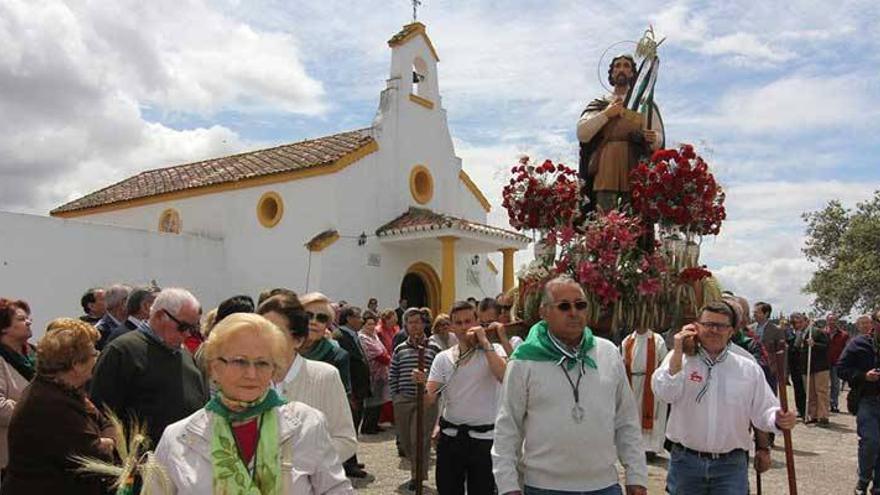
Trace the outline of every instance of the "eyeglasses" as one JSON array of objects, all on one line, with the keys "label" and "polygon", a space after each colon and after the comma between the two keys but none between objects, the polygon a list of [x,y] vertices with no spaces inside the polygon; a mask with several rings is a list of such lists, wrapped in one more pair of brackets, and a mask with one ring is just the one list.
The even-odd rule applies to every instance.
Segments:
[{"label": "eyeglasses", "polygon": [[702,322],[698,321],[697,323],[701,326],[708,328],[708,329],[717,331],[722,330],[729,328],[733,326],[727,323],[709,322]]},{"label": "eyeglasses", "polygon": [[241,357],[226,358],[222,357],[218,357],[217,360],[239,372],[242,373],[246,372],[251,367],[259,374],[266,374],[274,371],[275,365],[272,363],[263,359],[251,360]]},{"label": "eyeglasses", "polygon": [[178,319],[174,316],[166,309],[163,308],[163,312],[172,320],[177,324],[178,330],[181,333],[186,333],[195,331],[197,328],[197,326],[191,323],[185,322]]},{"label": "eyeglasses", "polygon": [[514,305],[499,305],[497,306],[501,312],[506,312],[511,310],[513,306]]},{"label": "eyeglasses", "polygon": [[310,321],[314,320],[318,322],[323,324],[327,324],[330,320],[330,316],[324,313],[318,313],[306,312],[306,315]]},{"label": "eyeglasses", "polygon": [[582,311],[586,310],[588,306],[588,302],[583,300],[572,302],[564,301],[554,305],[557,309],[561,311],[566,312],[570,311],[573,307],[578,311]]}]

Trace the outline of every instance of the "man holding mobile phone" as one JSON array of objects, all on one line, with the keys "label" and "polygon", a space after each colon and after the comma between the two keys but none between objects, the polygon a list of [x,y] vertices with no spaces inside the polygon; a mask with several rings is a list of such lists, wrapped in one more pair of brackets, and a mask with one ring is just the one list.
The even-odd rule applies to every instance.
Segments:
[{"label": "man holding mobile phone", "polygon": [[[735,310],[728,303],[718,301],[706,305],[701,311],[697,322],[684,327],[674,338],[674,348],[651,379],[656,398],[671,404],[672,409],[667,426],[667,446],[671,453],[667,479],[667,491],[673,495],[709,492],[715,495],[730,495],[748,493],[748,452],[751,446],[750,424],[763,431],[779,433],[781,429],[791,429],[796,422],[796,413],[782,411],[760,368],[754,360],[732,351],[730,341],[737,323]],[[684,355],[685,340],[700,339],[695,355]]]}]

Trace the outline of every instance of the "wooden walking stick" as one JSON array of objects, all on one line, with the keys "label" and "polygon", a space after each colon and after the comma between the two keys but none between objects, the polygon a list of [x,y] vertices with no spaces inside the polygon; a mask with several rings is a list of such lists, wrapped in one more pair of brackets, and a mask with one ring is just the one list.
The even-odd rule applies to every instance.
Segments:
[{"label": "wooden walking stick", "polygon": [[811,321],[805,331],[806,333],[806,337],[804,341],[808,347],[808,351],[806,371],[804,418],[804,422],[806,425],[809,420],[810,388],[811,376],[811,369],[812,351],[813,347],[812,342],[812,334],[813,322]]},{"label": "wooden walking stick", "polygon": [[[786,351],[786,345],[785,341],[780,341],[778,347],[775,357],[778,371],[782,379],[778,381],[778,395],[782,411],[788,412],[789,410],[787,394],[785,361]],[[797,495],[797,490],[793,449],[791,435],[791,430],[782,430],[783,435],[785,452],[787,473],[789,488],[789,495]]]},{"label": "wooden walking stick", "polygon": [[[415,478],[416,488],[415,495],[423,495],[423,471],[426,460],[423,455],[424,443],[424,399],[425,387],[424,383],[417,383],[416,398],[416,443],[415,466],[416,473]],[[424,372],[425,351],[425,347],[424,343],[420,343],[418,347],[418,369]]]}]

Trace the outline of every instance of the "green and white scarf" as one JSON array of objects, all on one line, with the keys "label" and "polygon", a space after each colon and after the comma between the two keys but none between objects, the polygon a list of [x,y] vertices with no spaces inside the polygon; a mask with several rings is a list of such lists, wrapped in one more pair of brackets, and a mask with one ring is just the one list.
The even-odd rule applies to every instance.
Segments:
[{"label": "green and white scarf", "polygon": [[[272,388],[261,399],[250,404],[242,411],[232,411],[222,403],[220,393],[216,394],[206,406],[206,410],[214,413],[211,443],[211,455],[213,474],[213,493],[221,495],[280,495],[282,489],[278,407],[286,402]],[[230,421],[238,422],[256,417],[259,431],[257,445],[253,459],[253,475],[240,456],[238,447],[230,425]]]},{"label": "green and white scarf", "polygon": [[531,328],[525,341],[517,347],[511,356],[512,360],[550,361],[563,366],[570,370],[579,364],[590,368],[597,369],[595,361],[587,354],[595,345],[595,338],[588,327],[584,327],[582,341],[574,354],[566,346],[553,337],[550,333],[546,322],[542,320],[537,323]]}]

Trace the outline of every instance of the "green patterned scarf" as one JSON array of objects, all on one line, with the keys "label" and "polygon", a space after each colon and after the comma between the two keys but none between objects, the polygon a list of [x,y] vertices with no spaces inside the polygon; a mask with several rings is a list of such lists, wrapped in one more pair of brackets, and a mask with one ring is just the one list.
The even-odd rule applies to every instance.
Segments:
[{"label": "green patterned scarf", "polygon": [[551,336],[546,322],[541,320],[531,328],[525,341],[517,347],[511,356],[512,360],[550,361],[560,364],[565,364],[569,370],[573,368],[579,363],[597,370],[596,362],[586,353],[595,346],[595,339],[589,327],[584,328],[582,340],[576,354],[569,351],[564,346]]},{"label": "green patterned scarf", "polygon": [[304,358],[316,361],[327,362],[328,355],[334,351],[334,346],[327,338],[323,338],[318,342],[307,352],[301,354]]},{"label": "green patterned scarf", "polygon": [[[219,396],[215,395],[205,408],[214,413],[211,444],[211,454],[213,474],[213,493],[225,495],[281,495],[282,485],[278,406],[286,402],[270,389],[263,398],[241,412],[231,411],[221,402]],[[245,418],[257,418],[259,431],[257,445],[253,460],[253,475],[241,459],[234,435],[230,426],[230,421],[238,421],[232,417]]]}]

